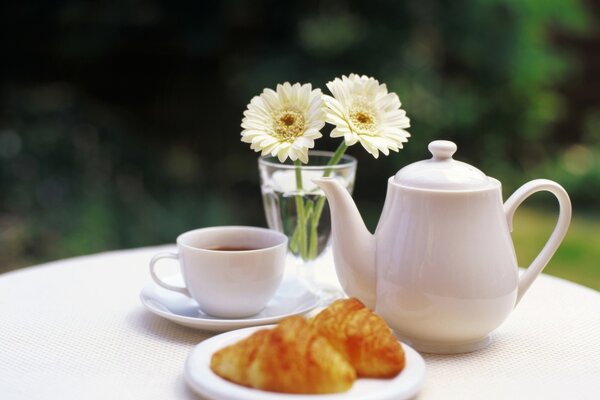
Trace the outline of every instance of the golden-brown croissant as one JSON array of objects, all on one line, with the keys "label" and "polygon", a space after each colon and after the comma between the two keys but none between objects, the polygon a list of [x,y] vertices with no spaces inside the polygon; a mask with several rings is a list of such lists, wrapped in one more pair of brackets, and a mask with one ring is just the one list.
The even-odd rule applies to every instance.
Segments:
[{"label": "golden-brown croissant", "polygon": [[319,335],[313,327],[302,317],[291,317],[284,320],[274,329],[257,331],[249,337],[237,343],[217,351],[211,358],[211,369],[218,375],[226,379],[242,385],[264,390],[289,393],[320,394],[341,392],[349,390],[357,376],[353,368],[344,357],[335,350],[324,337]]},{"label": "golden-brown croissant", "polygon": [[350,364],[355,368],[358,377],[388,378],[395,376],[404,368],[405,360],[403,349],[383,319],[364,306],[358,299],[352,298],[336,301],[317,315],[311,321],[321,335],[325,336],[332,345],[349,360]]}]

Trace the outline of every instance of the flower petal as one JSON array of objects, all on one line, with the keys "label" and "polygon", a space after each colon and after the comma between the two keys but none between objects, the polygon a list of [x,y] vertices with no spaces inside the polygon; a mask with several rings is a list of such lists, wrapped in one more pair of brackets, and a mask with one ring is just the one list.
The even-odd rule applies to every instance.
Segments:
[{"label": "flower petal", "polygon": [[[319,131],[325,126],[325,117],[323,95],[320,89],[312,89],[312,84],[286,83],[277,85],[276,90],[266,89],[258,96],[253,97],[243,114],[241,138],[242,142],[249,143],[252,150],[276,156],[282,161],[289,157],[295,160],[299,154],[305,154],[308,158],[308,149],[314,147],[314,140],[323,136]],[[282,113],[300,114],[304,119],[297,118],[293,121],[294,126],[287,131],[285,126],[275,126],[282,117]]]},{"label": "flower petal", "polygon": [[349,146],[359,141],[364,148],[377,159],[379,152],[389,156],[390,151],[397,151],[402,148],[402,143],[406,142],[410,134],[403,129],[410,127],[410,121],[406,116],[406,112],[400,108],[402,103],[396,93],[388,92],[387,86],[368,76],[351,73],[328,82],[327,87],[333,96],[324,95],[323,100],[326,108],[325,113],[325,121],[335,126],[331,133],[331,137],[344,137],[345,144]]}]

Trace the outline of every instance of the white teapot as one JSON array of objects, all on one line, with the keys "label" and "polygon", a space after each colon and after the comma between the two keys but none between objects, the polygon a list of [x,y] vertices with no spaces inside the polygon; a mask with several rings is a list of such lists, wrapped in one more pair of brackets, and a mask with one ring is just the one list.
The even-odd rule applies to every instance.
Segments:
[{"label": "white teapot", "polygon": [[[349,193],[332,178],[319,178],[314,180],[326,194],[331,209],[333,252],[337,276],[346,293],[361,300],[385,319],[399,337],[420,351],[436,353],[457,353],[478,350],[489,344],[491,332],[503,322],[553,255],[566,233],[571,219],[571,204],[567,193],[559,184],[545,179],[534,180],[522,186],[503,205],[500,182],[468,164],[451,159],[457,148],[451,141],[438,140],[430,143],[428,148],[433,155],[431,159],[409,164],[389,179],[384,208],[374,236],[367,230]],[[510,234],[513,216],[518,206],[529,196],[537,191],[549,191],[557,197],[560,207],[558,222],[546,245],[525,272],[519,274],[515,252]]]}]

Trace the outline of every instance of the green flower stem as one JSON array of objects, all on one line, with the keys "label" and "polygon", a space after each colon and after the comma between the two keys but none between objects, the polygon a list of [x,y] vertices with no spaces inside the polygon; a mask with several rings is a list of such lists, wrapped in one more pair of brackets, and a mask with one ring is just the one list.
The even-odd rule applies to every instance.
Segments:
[{"label": "green flower stem", "polygon": [[[345,143],[346,142],[342,141],[327,164],[329,166],[337,165],[340,160],[344,154],[348,147]],[[327,177],[331,174],[332,168],[328,168],[323,172],[323,177]]]},{"label": "green flower stem", "polygon": [[304,223],[308,222],[309,218],[310,220],[313,215],[314,209],[314,201],[309,199],[307,199],[305,207],[305,218]]},{"label": "green flower stem", "polygon": [[289,243],[290,250],[294,253],[297,253],[299,250],[298,246],[299,244],[299,234],[300,230],[299,229],[299,225],[297,224],[295,228],[292,236]]},{"label": "green flower stem", "polygon": [[300,254],[303,260],[307,260],[308,253],[307,240],[306,218],[303,197],[303,191],[301,163],[298,159],[294,163],[296,167],[295,169],[296,177],[296,186],[298,194],[295,196],[295,200],[297,212],[297,228],[299,231],[298,239],[300,250]]},{"label": "green flower stem", "polygon": [[[321,196],[317,202],[310,222],[310,235],[309,244],[308,259],[315,259],[317,255],[318,245],[318,234],[317,229],[324,206],[326,198],[325,196]],[[342,141],[329,161],[328,166],[336,165],[340,160],[346,151],[348,146]],[[332,171],[332,168],[326,168],[323,174],[323,177],[329,177]]]}]

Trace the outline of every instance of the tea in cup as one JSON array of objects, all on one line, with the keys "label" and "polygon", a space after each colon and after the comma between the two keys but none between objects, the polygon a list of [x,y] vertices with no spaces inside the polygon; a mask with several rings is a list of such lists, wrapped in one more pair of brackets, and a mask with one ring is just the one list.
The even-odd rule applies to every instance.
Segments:
[{"label": "tea in cup", "polygon": [[[241,318],[256,314],[262,310],[275,293],[283,278],[288,239],[283,233],[264,228],[237,226],[225,226],[197,229],[181,234],[177,239],[177,253],[165,252],[155,255],[150,262],[150,272],[154,281],[163,288],[181,293],[195,300],[203,312],[216,317],[225,318]],[[159,278],[155,271],[156,262],[165,258],[175,259],[179,261],[185,287],[181,287],[170,285]]]}]

